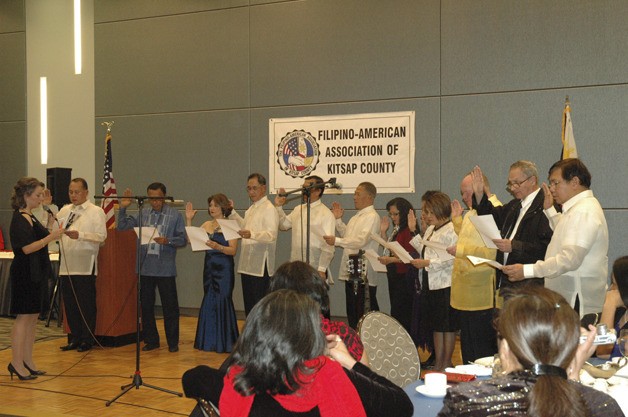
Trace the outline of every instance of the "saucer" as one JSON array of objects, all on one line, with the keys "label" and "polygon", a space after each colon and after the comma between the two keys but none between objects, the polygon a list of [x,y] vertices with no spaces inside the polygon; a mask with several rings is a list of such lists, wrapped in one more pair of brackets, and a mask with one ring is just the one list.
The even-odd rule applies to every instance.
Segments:
[{"label": "saucer", "polygon": [[486,357],[480,358],[474,361],[474,364],[487,367],[492,367],[494,364],[495,358],[492,356],[488,356],[490,357]]},{"label": "saucer", "polygon": [[[444,398],[446,394],[446,389],[442,391],[438,391],[430,390],[427,386],[423,385],[421,385],[416,387],[416,391],[423,395],[424,395],[431,398]],[[451,386],[447,385],[446,387],[447,389]]]}]

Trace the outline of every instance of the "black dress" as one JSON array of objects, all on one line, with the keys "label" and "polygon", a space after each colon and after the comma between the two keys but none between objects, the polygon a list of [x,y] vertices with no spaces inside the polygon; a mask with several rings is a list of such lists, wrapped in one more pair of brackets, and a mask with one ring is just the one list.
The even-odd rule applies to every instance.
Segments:
[{"label": "black dress", "polygon": [[11,294],[11,314],[36,314],[42,311],[42,302],[47,302],[48,287],[48,278],[51,272],[51,267],[47,245],[39,250],[28,255],[24,254],[22,248],[47,236],[50,232],[31,214],[32,226],[20,211],[16,210],[13,215],[10,228],[10,239],[14,257],[10,270]]}]

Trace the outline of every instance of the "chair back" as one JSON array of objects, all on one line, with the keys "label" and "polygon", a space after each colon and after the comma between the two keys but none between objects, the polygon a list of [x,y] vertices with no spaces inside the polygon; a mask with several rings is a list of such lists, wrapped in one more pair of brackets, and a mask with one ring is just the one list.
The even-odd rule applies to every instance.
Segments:
[{"label": "chair back", "polygon": [[364,346],[364,351],[368,358],[371,369],[378,374],[385,377],[397,385],[402,387],[418,379],[420,375],[420,360],[417,349],[410,335],[400,323],[392,317],[379,311],[371,311],[362,317],[358,325],[358,332]]}]

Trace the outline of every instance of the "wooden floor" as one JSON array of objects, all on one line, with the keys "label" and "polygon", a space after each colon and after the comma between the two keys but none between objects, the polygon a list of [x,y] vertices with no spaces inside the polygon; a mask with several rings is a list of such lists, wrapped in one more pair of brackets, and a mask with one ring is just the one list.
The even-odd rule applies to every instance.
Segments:
[{"label": "wooden floor", "polygon": [[[62,352],[58,348],[66,343],[65,338],[40,342],[35,345],[35,356],[38,367],[49,373],[32,381],[19,381],[16,376],[11,382],[6,367],[11,359],[11,349],[0,351],[0,414],[27,416],[74,416],[131,417],[177,415],[188,416],[196,404],[193,400],[169,394],[143,386],[130,391],[108,407],[104,404],[120,393],[120,386],[133,382],[131,378],[136,368],[135,344],[116,348],[95,348],[86,353]],[[180,350],[176,353],[170,353],[166,346],[152,352],[141,352],[140,370],[143,383],[182,392],[180,378],[186,370],[200,364],[218,367],[228,355],[197,351],[193,346],[197,317],[181,317],[180,330]],[[455,365],[461,363],[458,342],[453,357]],[[165,346],[162,321],[158,321],[163,346]],[[425,355],[421,354],[424,361]]]},{"label": "wooden floor", "polygon": [[[15,375],[12,382],[6,368],[11,359],[11,349],[0,352],[0,414],[9,414],[43,416],[61,415],[68,416],[106,416],[126,417],[179,415],[188,416],[196,404],[193,400],[176,396],[143,386],[138,389],[134,388],[108,407],[104,404],[120,393],[120,386],[133,382],[131,378],[136,368],[135,344],[116,348],[95,348],[85,353],[59,351],[59,347],[67,343],[62,339],[40,342],[35,345],[35,356],[38,367],[49,373],[32,381],[19,381]],[[141,352],[140,359],[141,376],[144,383],[181,392],[181,375],[188,369],[200,364],[219,366],[228,355],[198,351],[193,347],[197,319],[193,317],[181,317],[180,330],[180,350],[176,353],[169,353],[163,334],[163,321],[158,321],[162,342],[162,348],[149,352]]]}]

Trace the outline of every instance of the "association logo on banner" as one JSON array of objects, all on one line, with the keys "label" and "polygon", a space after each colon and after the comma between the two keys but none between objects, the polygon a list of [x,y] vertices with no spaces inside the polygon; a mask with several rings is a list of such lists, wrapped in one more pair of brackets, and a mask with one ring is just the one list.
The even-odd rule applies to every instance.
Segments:
[{"label": "association logo on banner", "polygon": [[316,167],[319,161],[319,146],[315,139],[310,133],[303,130],[293,130],[281,139],[276,153],[277,157],[277,161],[281,170],[287,175],[293,178],[303,178],[309,175]]}]

